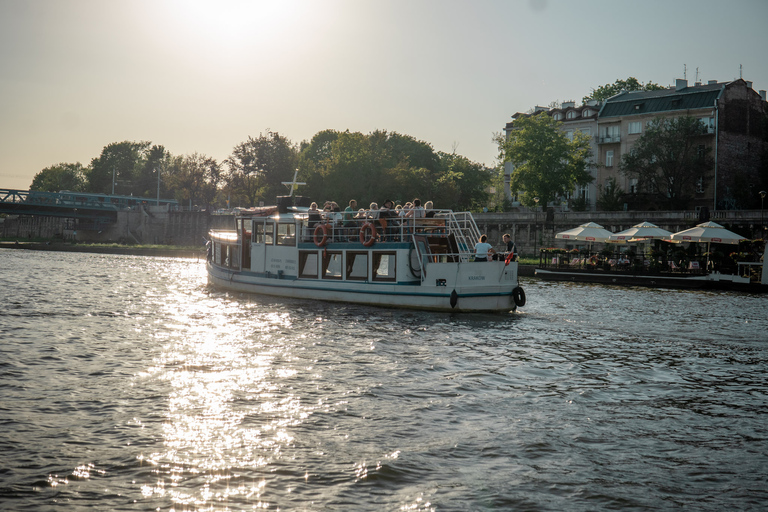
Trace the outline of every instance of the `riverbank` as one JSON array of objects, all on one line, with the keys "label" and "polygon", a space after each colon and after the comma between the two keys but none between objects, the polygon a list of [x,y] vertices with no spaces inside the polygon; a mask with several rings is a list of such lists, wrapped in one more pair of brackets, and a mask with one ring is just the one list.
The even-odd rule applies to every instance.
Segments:
[{"label": "riverbank", "polygon": [[76,244],[57,242],[14,242],[4,241],[0,243],[0,248],[25,250],[91,253],[149,256],[164,257],[192,258],[205,259],[205,250],[202,246],[199,250],[184,248],[176,248],[172,246],[142,246],[87,244]]}]

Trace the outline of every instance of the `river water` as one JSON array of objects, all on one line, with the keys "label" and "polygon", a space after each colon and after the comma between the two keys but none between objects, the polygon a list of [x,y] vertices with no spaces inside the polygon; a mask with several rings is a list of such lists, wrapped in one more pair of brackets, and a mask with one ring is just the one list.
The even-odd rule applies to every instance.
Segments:
[{"label": "river water", "polygon": [[732,293],[620,288],[524,280],[528,304],[515,314],[456,316],[227,294],[208,288],[203,261],[196,260],[11,250],[0,250],[0,510],[158,510],[162,511],[317,510],[329,511],[430,510],[767,510],[768,501],[768,296]]}]

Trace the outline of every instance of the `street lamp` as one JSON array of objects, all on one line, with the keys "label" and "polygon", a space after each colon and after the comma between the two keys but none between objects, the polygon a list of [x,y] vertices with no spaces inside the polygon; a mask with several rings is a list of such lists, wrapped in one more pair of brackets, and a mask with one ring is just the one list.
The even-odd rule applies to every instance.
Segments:
[{"label": "street lamp", "polygon": [[534,256],[535,258],[535,253],[538,252],[538,207],[539,197],[534,197],[535,207],[535,251]]}]

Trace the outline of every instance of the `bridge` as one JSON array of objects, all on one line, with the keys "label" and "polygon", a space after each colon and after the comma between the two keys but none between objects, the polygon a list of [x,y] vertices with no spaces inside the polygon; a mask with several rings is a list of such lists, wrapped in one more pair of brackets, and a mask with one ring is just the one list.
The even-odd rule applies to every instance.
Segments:
[{"label": "bridge", "polygon": [[85,229],[89,226],[95,229],[117,222],[117,211],[134,210],[142,208],[146,205],[166,205],[173,209],[178,208],[177,200],[158,199],[64,191],[58,192],[27,191],[7,189],[0,189],[0,213],[20,215],[47,216],[79,219],[80,228]]}]

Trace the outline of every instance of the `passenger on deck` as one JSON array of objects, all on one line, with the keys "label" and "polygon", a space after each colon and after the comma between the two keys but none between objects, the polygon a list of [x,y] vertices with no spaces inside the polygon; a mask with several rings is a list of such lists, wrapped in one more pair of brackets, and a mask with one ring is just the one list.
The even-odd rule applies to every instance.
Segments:
[{"label": "passenger on deck", "polygon": [[345,227],[351,227],[356,225],[353,219],[355,214],[357,210],[357,203],[355,199],[349,200],[349,205],[345,209],[343,215],[343,222]]},{"label": "passenger on deck", "polygon": [[511,236],[508,234],[503,234],[503,241],[505,246],[506,254],[504,255],[505,259],[507,255],[511,253],[515,255],[514,257],[515,261],[517,258],[516,254],[517,254],[515,243],[511,240]]},{"label": "passenger on deck", "polygon": [[427,201],[424,206],[425,212],[425,217],[428,218],[432,218],[435,216],[435,212],[433,209],[433,202],[431,201]]},{"label": "passenger on deck", "polygon": [[318,206],[316,202],[312,202],[308,210],[308,222],[307,224],[310,229],[314,229],[315,226],[322,221],[323,218],[321,213],[318,209]]},{"label": "passenger on deck", "polygon": [[487,262],[489,255],[495,254],[496,252],[491,245],[492,244],[487,243],[487,236],[484,234],[480,236],[479,242],[475,245],[475,262]]},{"label": "passenger on deck", "polygon": [[397,231],[399,224],[397,221],[397,215],[394,209],[394,204],[392,200],[386,199],[384,202],[380,211],[379,219],[380,219],[379,223],[384,231],[386,236],[385,240],[392,238]]},{"label": "passenger on deck", "polygon": [[323,218],[321,213],[318,209],[318,206],[316,202],[312,202],[308,210],[307,230],[305,240],[311,240],[313,236],[315,227],[322,222]]},{"label": "passenger on deck", "polygon": [[424,218],[425,214],[425,210],[421,205],[420,199],[416,198],[413,201],[413,207],[406,215],[407,217],[420,218]]}]

